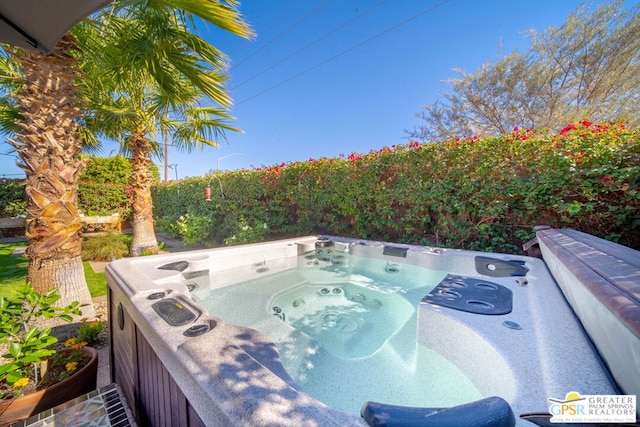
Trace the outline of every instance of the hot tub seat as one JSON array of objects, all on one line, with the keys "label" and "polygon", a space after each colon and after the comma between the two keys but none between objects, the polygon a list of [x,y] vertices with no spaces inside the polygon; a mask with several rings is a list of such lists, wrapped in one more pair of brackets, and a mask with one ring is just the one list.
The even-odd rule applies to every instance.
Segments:
[{"label": "hot tub seat", "polygon": [[640,395],[640,252],[635,250],[576,230],[544,228],[537,231],[537,238],[543,258],[573,309],[607,365],[620,388],[626,394]]},{"label": "hot tub seat", "polygon": [[420,426],[445,427],[467,426],[472,427],[510,427],[515,425],[515,417],[511,408],[505,400],[499,397],[490,397],[473,402],[448,408],[424,408],[397,406],[374,402],[366,402],[361,409],[361,416],[369,426],[382,427],[416,427]]}]

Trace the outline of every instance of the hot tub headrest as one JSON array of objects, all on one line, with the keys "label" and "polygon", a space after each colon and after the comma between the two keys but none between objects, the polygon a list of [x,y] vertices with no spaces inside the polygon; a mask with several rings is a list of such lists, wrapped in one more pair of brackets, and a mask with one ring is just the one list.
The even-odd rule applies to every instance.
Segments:
[{"label": "hot tub headrest", "polygon": [[384,427],[416,427],[420,426],[451,427],[467,426],[472,427],[511,427],[515,425],[515,417],[508,403],[500,397],[490,397],[477,401],[448,408],[424,408],[399,406],[373,402],[366,402],[361,409],[361,416],[369,426]]}]

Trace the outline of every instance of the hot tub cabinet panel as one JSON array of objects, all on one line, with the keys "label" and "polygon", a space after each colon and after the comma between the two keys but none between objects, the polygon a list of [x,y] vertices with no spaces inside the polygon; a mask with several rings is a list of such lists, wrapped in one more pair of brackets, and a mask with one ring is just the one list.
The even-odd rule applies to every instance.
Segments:
[{"label": "hot tub cabinet panel", "polygon": [[120,303],[120,299],[109,291],[110,309],[112,314],[109,318],[111,339],[111,379],[119,385],[139,425],[150,426],[168,426],[202,427],[206,426],[193,409],[173,378],[137,327],[130,316]]},{"label": "hot tub cabinet panel", "polygon": [[137,384],[138,380],[137,365],[136,329],[135,325],[120,303],[119,298],[115,298],[109,288],[109,294],[110,314],[109,318],[110,346],[110,359],[111,379],[119,385],[126,399],[130,404],[134,416],[138,419],[138,411],[134,404],[137,393]]}]

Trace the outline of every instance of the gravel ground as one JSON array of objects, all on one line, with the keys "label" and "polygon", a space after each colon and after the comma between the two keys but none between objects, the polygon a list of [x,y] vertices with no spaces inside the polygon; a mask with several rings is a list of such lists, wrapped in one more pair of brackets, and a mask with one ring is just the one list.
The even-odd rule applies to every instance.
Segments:
[{"label": "gravel ground", "polygon": [[102,298],[101,298],[94,301],[94,306],[96,313],[97,316],[101,316],[102,319],[106,321],[108,320],[108,302],[106,297]]}]

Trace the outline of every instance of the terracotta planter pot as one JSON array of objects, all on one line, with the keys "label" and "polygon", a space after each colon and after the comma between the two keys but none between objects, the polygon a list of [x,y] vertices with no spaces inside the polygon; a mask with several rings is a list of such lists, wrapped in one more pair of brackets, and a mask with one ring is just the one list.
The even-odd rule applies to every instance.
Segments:
[{"label": "terracotta planter pot", "polygon": [[98,353],[94,348],[88,347],[83,347],[83,353],[91,357],[87,365],[68,378],[46,389],[20,397],[5,401],[0,401],[0,426],[2,426],[26,419],[41,412],[54,407],[96,389],[98,361]]}]

